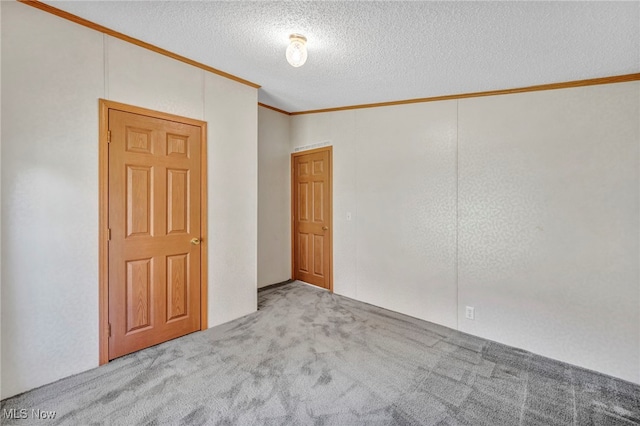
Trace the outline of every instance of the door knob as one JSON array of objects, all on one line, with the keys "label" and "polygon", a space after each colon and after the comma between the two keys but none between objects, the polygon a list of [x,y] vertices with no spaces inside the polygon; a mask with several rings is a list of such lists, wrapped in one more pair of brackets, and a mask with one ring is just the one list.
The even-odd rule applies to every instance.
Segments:
[{"label": "door knob", "polygon": [[324,226],[323,225],[322,230],[327,230],[330,228],[328,226]]},{"label": "door knob", "polygon": [[196,238],[191,239],[191,244],[196,245],[200,244],[200,239]]}]

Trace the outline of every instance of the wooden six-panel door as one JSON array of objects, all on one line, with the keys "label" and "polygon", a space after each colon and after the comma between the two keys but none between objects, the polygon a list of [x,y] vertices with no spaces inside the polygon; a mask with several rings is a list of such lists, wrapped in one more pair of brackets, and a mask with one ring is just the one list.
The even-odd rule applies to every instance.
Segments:
[{"label": "wooden six-panel door", "polygon": [[201,175],[201,127],[133,113],[110,109],[108,115],[110,138],[108,146],[109,163],[108,178],[109,207],[108,218],[110,233],[108,248],[108,311],[110,331],[108,358],[112,359],[195,331],[200,329],[201,279],[200,249],[201,227]]},{"label": "wooden six-panel door", "polygon": [[328,289],[332,290],[331,272],[332,268],[332,234],[331,230],[332,218],[331,147],[328,147],[292,155],[292,197],[293,237],[293,278]]}]

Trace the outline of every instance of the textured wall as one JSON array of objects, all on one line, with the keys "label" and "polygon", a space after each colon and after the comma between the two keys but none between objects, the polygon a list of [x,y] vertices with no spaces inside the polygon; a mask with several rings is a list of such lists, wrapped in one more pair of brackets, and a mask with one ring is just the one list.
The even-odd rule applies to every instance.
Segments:
[{"label": "textured wall", "polygon": [[454,328],[456,327],[455,247],[456,169],[456,101],[359,110],[356,114],[356,142],[357,260],[357,295],[360,300]]},{"label": "textured wall", "polygon": [[264,286],[288,280],[291,276],[291,261],[290,182],[290,162],[289,158],[290,150],[290,120],[289,116],[260,106],[258,110],[258,287]]},{"label": "textured wall", "polygon": [[107,98],[128,104],[203,120],[204,116],[203,108],[204,104],[203,80],[206,73],[202,70],[171,59],[112,37],[105,37],[106,57],[105,75],[106,79],[105,90]]},{"label": "textured wall", "polygon": [[[456,102],[442,102],[359,110],[313,115],[294,116],[292,120],[292,147],[324,141],[332,142],[334,149],[334,292],[373,304],[452,327],[456,327],[455,249],[455,214]],[[352,221],[345,220],[347,213],[351,213]]]},{"label": "textured wall", "polygon": [[[638,202],[638,161],[640,134],[640,82],[472,99],[459,100],[459,305],[460,330],[519,347],[556,359],[566,360],[636,382],[640,381],[638,366],[640,358],[640,293],[638,255],[639,213]],[[464,305],[476,306],[476,320],[464,319]]]},{"label": "textured wall", "polygon": [[96,366],[98,359],[98,153],[97,146],[98,124],[98,98],[104,95],[102,35],[14,2],[2,2],[2,214],[2,385],[2,398]]},{"label": "textured wall", "polygon": [[257,192],[257,90],[172,60],[15,2],[2,2],[2,236],[2,399],[12,395],[97,366],[98,352],[98,98],[104,98],[208,121],[209,257],[209,327],[230,320],[256,310]]},{"label": "textured wall", "polygon": [[[640,383],[639,191],[638,152],[640,140],[640,82],[629,83],[320,114],[293,116],[291,126],[292,148],[325,141],[334,144],[334,235],[335,289],[337,293],[602,372]],[[476,308],[476,320],[470,321],[463,316],[466,305]],[[344,221],[347,210],[353,213],[353,221]]]},{"label": "textured wall", "polygon": [[257,90],[208,73],[205,76],[205,119],[208,123],[208,162],[209,185],[208,192],[209,230],[209,326],[220,324],[255,311],[257,307],[257,151]]}]

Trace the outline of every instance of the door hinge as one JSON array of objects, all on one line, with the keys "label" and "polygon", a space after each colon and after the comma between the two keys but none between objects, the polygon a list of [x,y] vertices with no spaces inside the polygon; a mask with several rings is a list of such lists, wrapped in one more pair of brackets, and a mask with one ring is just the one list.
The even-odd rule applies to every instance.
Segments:
[{"label": "door hinge", "polygon": [[107,142],[110,143],[111,141],[111,131],[107,131]]},{"label": "door hinge", "polygon": [[107,235],[108,240],[110,241],[111,239],[111,230],[112,229],[108,228]]},{"label": "door hinge", "polygon": [[108,323],[108,337],[111,337],[112,333],[111,335],[111,323]]}]

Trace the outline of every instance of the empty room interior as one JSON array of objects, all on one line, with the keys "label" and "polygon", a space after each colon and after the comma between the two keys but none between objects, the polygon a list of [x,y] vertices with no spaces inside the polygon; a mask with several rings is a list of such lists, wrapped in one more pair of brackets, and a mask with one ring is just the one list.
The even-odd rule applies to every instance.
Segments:
[{"label": "empty room interior", "polygon": [[1,45],[0,424],[386,425],[640,425],[640,2],[218,1],[206,2],[0,1]]}]

